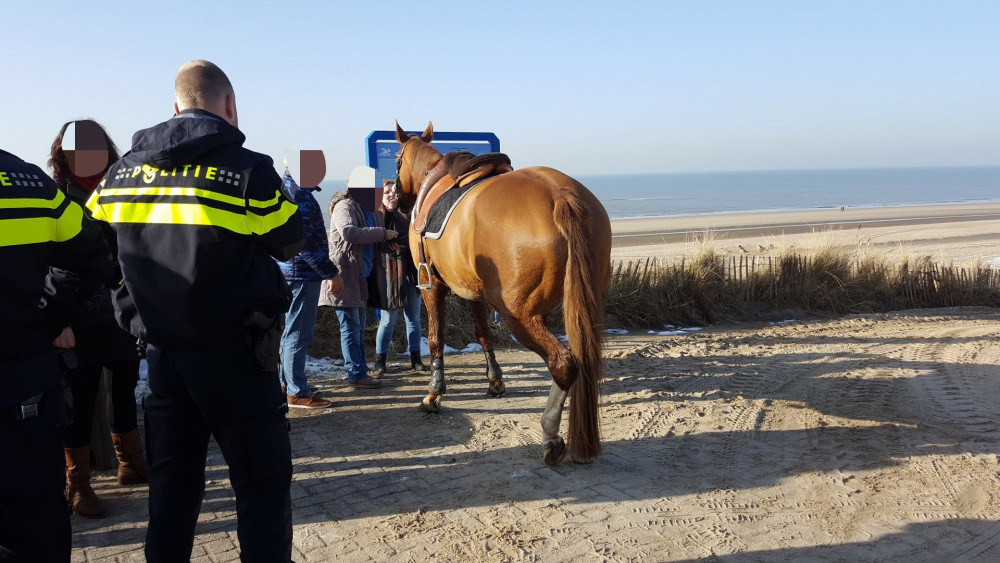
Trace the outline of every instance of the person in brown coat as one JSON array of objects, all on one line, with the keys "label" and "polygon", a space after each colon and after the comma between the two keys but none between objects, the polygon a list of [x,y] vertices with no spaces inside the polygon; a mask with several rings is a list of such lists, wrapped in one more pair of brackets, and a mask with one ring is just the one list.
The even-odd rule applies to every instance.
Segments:
[{"label": "person in brown coat", "polygon": [[396,231],[375,226],[372,214],[365,211],[352,195],[353,189],[336,194],[330,201],[331,226],[329,236],[330,259],[337,266],[343,280],[343,290],[331,293],[329,282],[324,280],[319,305],[334,307],[340,324],[341,344],[345,367],[348,373],[348,382],[358,388],[378,388],[382,382],[370,376],[365,356],[363,337],[367,314],[366,307],[369,295],[366,279],[374,265],[374,244],[392,240],[398,236]]}]

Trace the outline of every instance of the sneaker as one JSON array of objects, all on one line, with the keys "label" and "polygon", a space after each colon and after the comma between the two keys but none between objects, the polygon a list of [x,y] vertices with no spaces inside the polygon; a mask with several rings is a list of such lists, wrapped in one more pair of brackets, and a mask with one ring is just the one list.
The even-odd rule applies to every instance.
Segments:
[{"label": "sneaker", "polygon": [[367,376],[356,380],[348,382],[356,388],[376,388],[380,387],[382,383],[380,380]]},{"label": "sneaker", "polygon": [[287,396],[287,401],[289,408],[296,408],[315,409],[328,408],[332,406],[331,402],[325,399],[318,397],[316,393],[313,393],[305,397]]}]

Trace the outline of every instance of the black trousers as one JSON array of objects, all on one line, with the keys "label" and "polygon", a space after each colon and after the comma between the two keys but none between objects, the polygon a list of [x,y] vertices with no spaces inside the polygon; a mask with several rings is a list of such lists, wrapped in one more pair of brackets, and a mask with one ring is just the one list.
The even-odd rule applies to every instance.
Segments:
[{"label": "black trousers", "polygon": [[90,444],[97,393],[99,389],[100,379],[105,366],[111,374],[111,409],[110,426],[113,433],[124,434],[138,427],[136,417],[135,388],[138,380],[139,360],[99,363],[78,367],[67,375],[73,398],[73,421],[66,430],[65,447],[72,448],[86,446]]},{"label": "black trousers", "polygon": [[55,414],[48,409],[64,408],[60,390],[49,391],[59,395],[52,400],[57,404],[42,409],[39,416],[24,420],[15,420],[9,408],[5,408],[0,423],[0,527],[0,561],[22,561],[69,562],[71,553],[71,539],[70,520],[64,495],[65,469],[62,447],[63,428],[55,427]]},{"label": "black trousers", "polygon": [[148,349],[149,385],[145,400],[145,426],[149,472],[149,525],[144,553],[149,562],[190,560],[195,528],[205,490],[205,468],[209,435],[215,438],[229,467],[230,480],[236,495],[237,525],[242,561],[290,561],[292,536],[290,490],[292,469],[286,401],[275,374],[262,372],[254,363],[246,346],[204,351],[184,351],[164,350],[151,345]]}]

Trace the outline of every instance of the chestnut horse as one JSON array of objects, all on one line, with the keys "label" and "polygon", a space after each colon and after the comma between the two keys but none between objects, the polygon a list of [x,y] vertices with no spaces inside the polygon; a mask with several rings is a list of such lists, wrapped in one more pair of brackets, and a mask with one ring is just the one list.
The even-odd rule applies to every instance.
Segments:
[{"label": "chestnut horse", "polygon": [[[600,454],[599,389],[603,371],[602,340],[605,295],[609,282],[611,235],[609,216],[594,195],[578,182],[553,168],[529,167],[493,177],[474,187],[454,210],[440,239],[426,239],[424,248],[431,275],[430,289],[421,290],[429,316],[428,331],[432,369],[429,393],[419,407],[424,412],[438,412],[445,389],[443,354],[446,297],[449,290],[469,302],[475,318],[477,339],[486,353],[489,395],[502,395],[505,389],[493,350],[487,319],[489,307],[497,311],[517,340],[545,360],[553,381],[542,419],[544,461],[551,466],[561,462],[568,446],[558,434],[564,403],[571,389],[568,438],[569,457],[576,462],[588,462]],[[444,157],[431,145],[433,130],[431,122],[421,135],[409,135],[396,123],[396,138],[402,147],[396,157],[400,211],[410,213],[426,176]],[[569,350],[546,327],[546,316],[562,298],[564,321],[569,340]],[[410,247],[416,264],[420,263],[416,232],[410,231]]]}]

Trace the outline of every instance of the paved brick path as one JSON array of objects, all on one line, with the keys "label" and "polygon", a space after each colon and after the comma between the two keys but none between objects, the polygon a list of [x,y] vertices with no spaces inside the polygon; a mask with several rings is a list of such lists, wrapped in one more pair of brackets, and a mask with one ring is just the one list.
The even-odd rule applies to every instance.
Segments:
[{"label": "paved brick path", "polygon": [[[507,379],[507,396],[487,399],[482,354],[447,356],[448,390],[441,415],[420,415],[415,408],[426,389],[426,375],[394,374],[380,391],[354,391],[335,378],[322,382],[336,408],[323,412],[293,410],[291,420],[295,472],[292,487],[295,561],[722,561],[997,561],[1000,554],[999,408],[993,399],[1000,390],[1000,314],[992,309],[914,312],[787,325],[719,328],[683,336],[619,336],[608,342],[602,418],[604,453],[594,464],[545,467],[541,460],[539,419],[551,381],[538,358],[527,351],[509,350],[497,354]],[[146,519],[145,488],[119,489],[110,473],[100,476],[96,487],[112,513],[102,521],[73,520],[75,561],[141,561]],[[201,562],[238,560],[233,498],[219,452],[213,448],[193,560]]]}]

